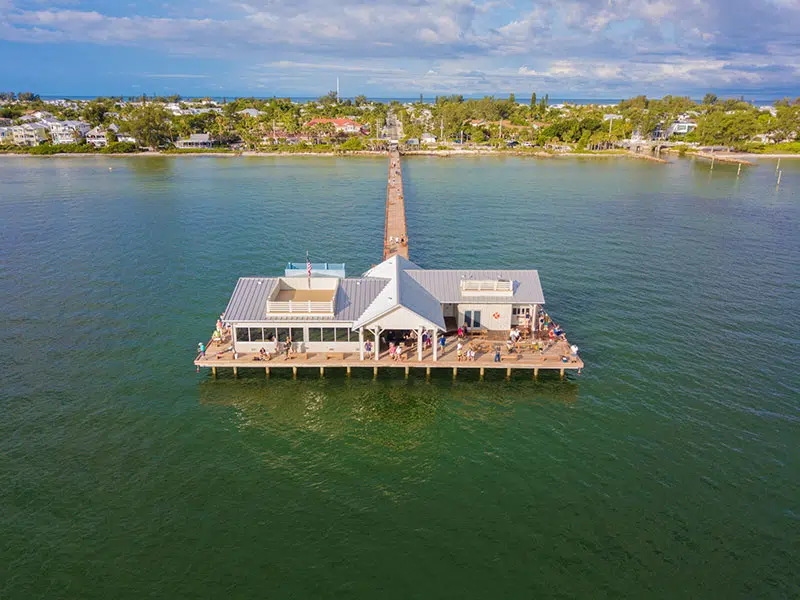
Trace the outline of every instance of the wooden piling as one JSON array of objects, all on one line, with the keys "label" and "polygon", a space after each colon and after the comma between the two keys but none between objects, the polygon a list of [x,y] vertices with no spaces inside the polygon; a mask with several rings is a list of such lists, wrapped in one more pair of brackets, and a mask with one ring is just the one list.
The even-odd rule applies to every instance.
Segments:
[{"label": "wooden piling", "polygon": [[426,367],[426,377],[429,378],[430,378],[431,372],[431,367],[427,366],[429,367]]},{"label": "wooden piling", "polygon": [[212,375],[215,379],[217,375],[216,367],[213,367],[211,368],[212,372]]},{"label": "wooden piling", "polygon": [[270,376],[270,367],[265,367],[265,374],[266,378],[269,378]]},{"label": "wooden piling", "polygon": [[238,371],[237,367],[234,366],[233,369],[233,374],[234,376],[238,376]]},{"label": "wooden piling", "polygon": [[349,378],[351,375],[351,366],[348,365],[346,369],[346,374]]},{"label": "wooden piling", "polygon": [[319,369],[320,373],[320,377],[324,377],[324,367],[320,367]]},{"label": "wooden piling", "polygon": [[292,367],[293,375],[293,379],[296,379],[297,375],[297,367],[295,366]]},{"label": "wooden piling", "polygon": [[453,367],[453,371],[452,375],[454,380],[456,379],[457,375],[458,368],[457,367]]},{"label": "wooden piling", "polygon": [[482,380],[484,379],[485,371],[484,367],[481,367],[479,373],[480,380]]},{"label": "wooden piling", "polygon": [[404,370],[405,372],[405,378],[407,379],[409,376],[410,368],[409,366],[405,366]]},{"label": "wooden piling", "polygon": [[509,379],[511,378],[511,369],[509,366],[506,370],[506,378]]},{"label": "wooden piling", "polygon": [[376,378],[378,375],[378,367],[376,366],[374,367],[373,368],[373,376]]},{"label": "wooden piling", "polygon": [[560,370],[560,377],[563,379],[565,375],[565,370],[566,369],[562,368]]},{"label": "wooden piling", "polygon": [[534,379],[538,379],[539,372],[539,368],[537,367],[535,367],[534,370],[534,376],[533,374]]}]

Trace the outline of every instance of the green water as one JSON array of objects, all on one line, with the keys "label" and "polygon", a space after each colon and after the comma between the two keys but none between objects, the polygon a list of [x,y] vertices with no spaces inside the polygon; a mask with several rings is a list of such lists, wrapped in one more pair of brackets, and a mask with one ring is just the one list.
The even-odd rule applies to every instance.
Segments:
[{"label": "green water", "polygon": [[264,379],[263,372],[213,380],[192,368],[193,350],[209,333],[239,276],[278,274],[287,260],[344,261],[355,275],[381,259],[386,161],[375,159],[222,159],[192,157],[141,159],[0,159],[0,296],[5,336],[0,351],[0,598],[788,598],[800,596],[800,398],[799,353],[800,161],[783,161],[782,187],[776,191],[774,162],[746,170],[690,162],[662,165],[620,160],[408,159],[404,171],[412,258],[425,268],[539,268],[549,310],[583,351],[584,373],[534,382],[522,371],[507,382],[499,374],[432,377],[357,373]]}]

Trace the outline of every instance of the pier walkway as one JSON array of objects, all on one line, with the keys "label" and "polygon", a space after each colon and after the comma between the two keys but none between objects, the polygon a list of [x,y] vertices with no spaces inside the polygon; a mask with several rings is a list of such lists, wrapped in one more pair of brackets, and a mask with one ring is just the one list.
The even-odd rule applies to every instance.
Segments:
[{"label": "pier walkway", "polygon": [[408,249],[408,239],[406,223],[402,177],[402,169],[399,152],[395,148],[390,153],[388,174],[385,225],[384,250],[383,259],[386,260],[393,256],[398,254],[405,258],[409,258]]}]

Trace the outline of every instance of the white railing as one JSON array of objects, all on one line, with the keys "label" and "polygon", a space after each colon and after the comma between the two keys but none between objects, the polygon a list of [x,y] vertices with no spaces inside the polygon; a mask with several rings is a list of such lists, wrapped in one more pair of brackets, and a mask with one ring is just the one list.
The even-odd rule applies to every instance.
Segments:
[{"label": "white railing", "polygon": [[334,305],[333,301],[322,302],[304,301],[267,301],[267,313],[280,313],[285,314],[310,313],[334,314]]},{"label": "white railing", "polygon": [[461,280],[461,287],[462,291],[475,291],[482,292],[486,291],[499,292],[509,292],[513,291],[513,282],[506,280]]}]

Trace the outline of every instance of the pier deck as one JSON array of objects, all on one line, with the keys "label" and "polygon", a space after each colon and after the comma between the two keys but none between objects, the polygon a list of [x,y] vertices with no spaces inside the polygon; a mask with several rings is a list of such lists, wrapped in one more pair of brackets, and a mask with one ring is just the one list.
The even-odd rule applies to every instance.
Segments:
[{"label": "pier deck", "polygon": [[390,153],[387,190],[384,247],[384,261],[397,253],[405,258],[409,258],[408,249],[408,239],[405,214],[402,174],[402,168],[398,151],[393,149]]},{"label": "pier deck", "polygon": [[[305,367],[358,368],[421,368],[438,369],[442,368],[485,369],[531,369],[535,375],[541,370],[556,370],[563,375],[565,370],[578,370],[583,368],[584,364],[580,357],[571,356],[567,340],[558,340],[545,349],[533,350],[531,341],[522,343],[519,352],[508,354],[504,342],[489,340],[464,341],[465,349],[469,343],[477,350],[476,361],[457,360],[457,337],[447,337],[446,349],[438,351],[438,360],[434,361],[432,349],[424,349],[421,362],[414,345],[405,351],[402,360],[393,360],[384,348],[378,361],[374,357],[361,360],[359,353],[320,352],[316,353],[299,353],[286,360],[284,355],[273,356],[269,361],[253,360],[259,355],[239,353],[235,360],[229,341],[216,345],[209,343],[205,358],[198,355],[194,363],[197,367],[214,368],[301,368]],[[494,347],[501,345],[501,362],[494,362]],[[562,362],[562,357],[567,357],[567,362]]]}]

